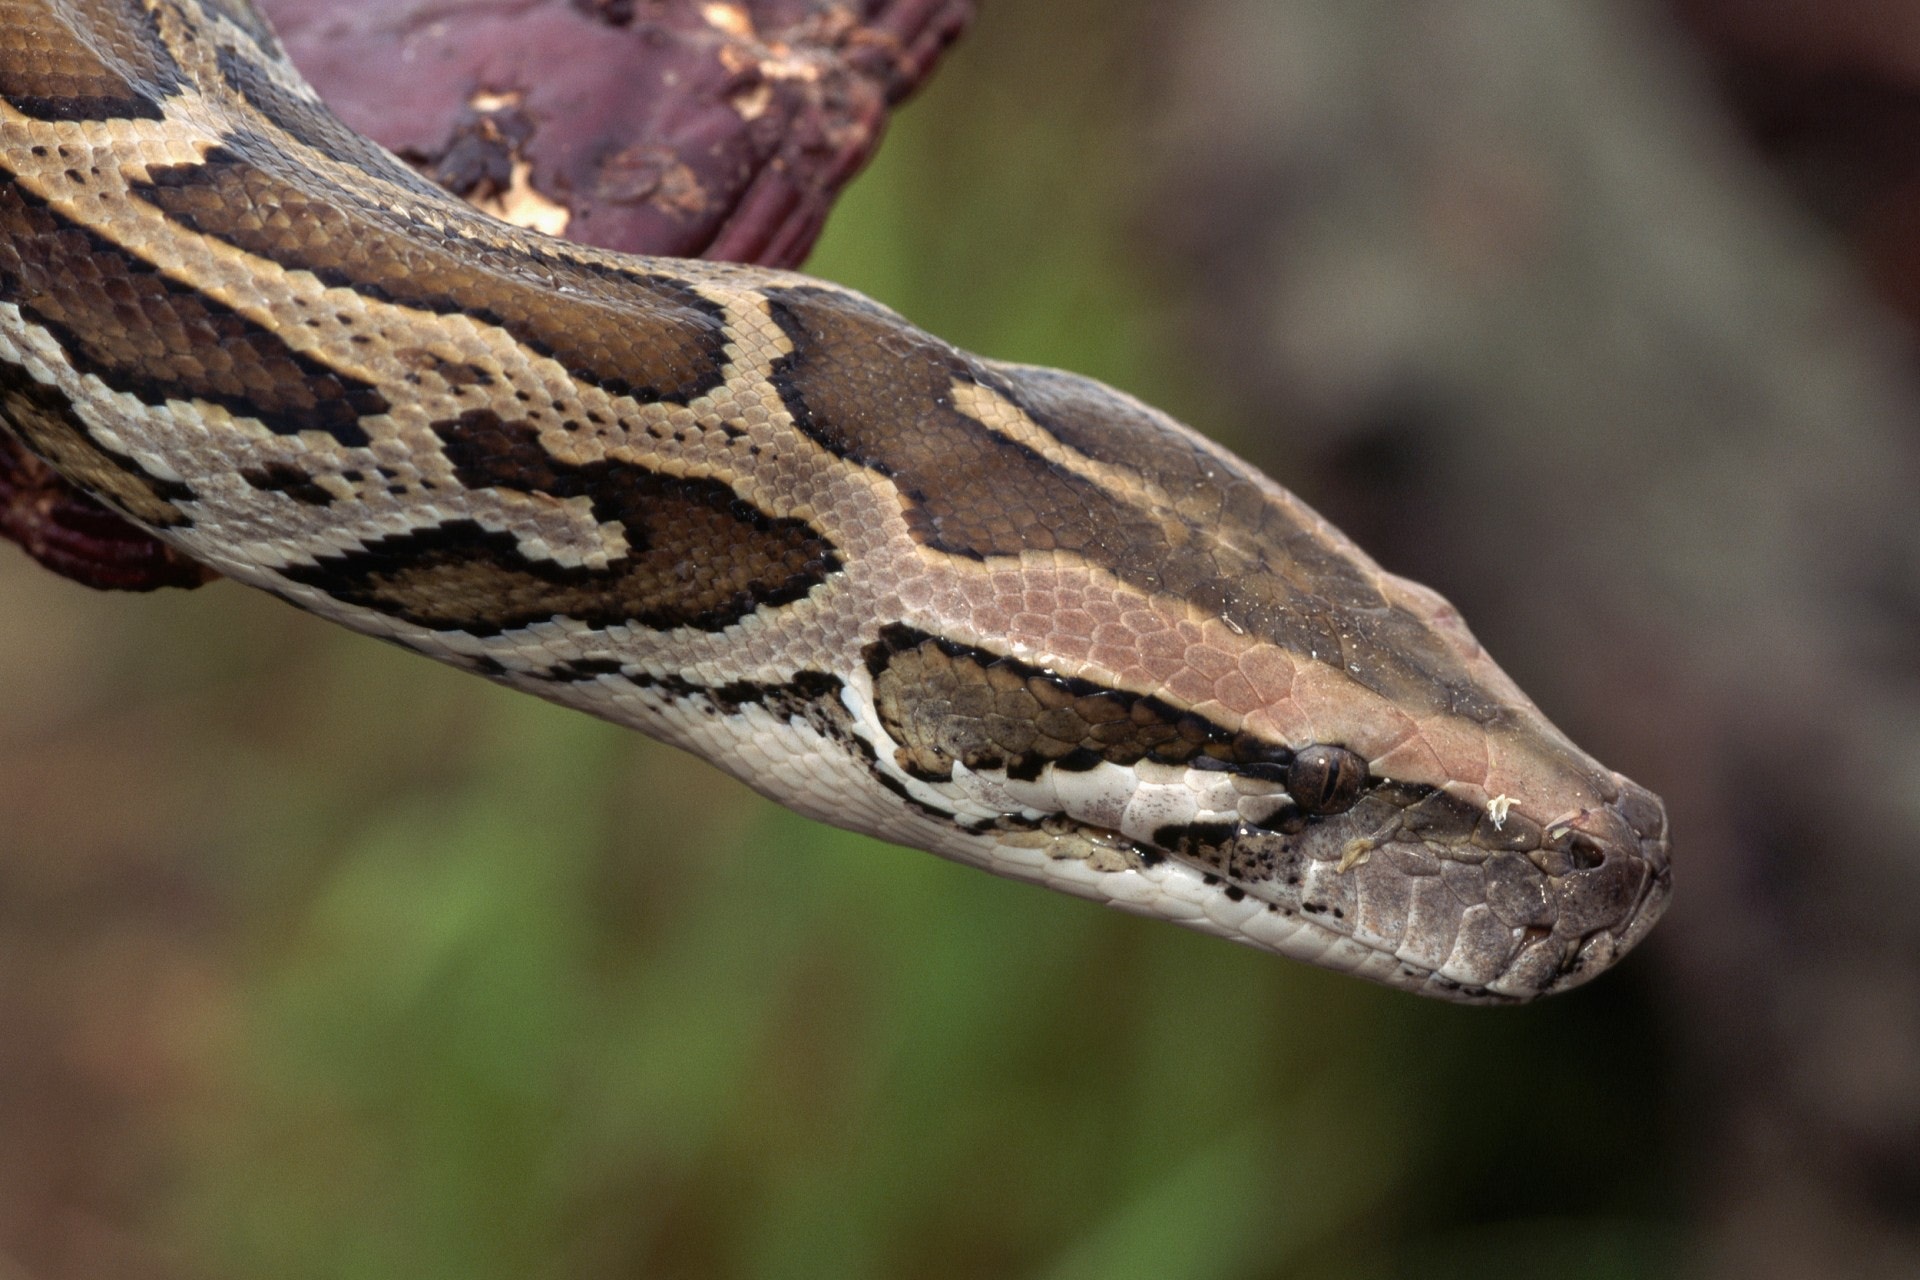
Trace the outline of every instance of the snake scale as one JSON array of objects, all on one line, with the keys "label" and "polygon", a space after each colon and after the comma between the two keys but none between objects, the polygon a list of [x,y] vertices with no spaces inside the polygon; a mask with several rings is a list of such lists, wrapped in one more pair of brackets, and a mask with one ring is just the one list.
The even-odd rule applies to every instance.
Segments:
[{"label": "snake scale", "polygon": [[1443,598],[1383,570],[1300,501],[1251,467],[1150,407],[1084,377],[963,354],[855,292],[790,272],[598,252],[502,224],[443,193],[327,112],[247,0],[0,0],[0,417],[68,480],[206,565],[333,621],[683,746],[800,813],[1007,875],[1427,994],[1481,1002],[1521,1000],[1581,983],[1626,952],[1657,920],[1670,891],[1666,814],[1656,797],[1577,750],[1488,658]]}]

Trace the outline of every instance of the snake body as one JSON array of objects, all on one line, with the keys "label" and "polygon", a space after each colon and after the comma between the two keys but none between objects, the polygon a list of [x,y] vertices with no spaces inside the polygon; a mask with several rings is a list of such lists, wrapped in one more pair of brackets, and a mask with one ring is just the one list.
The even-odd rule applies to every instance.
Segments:
[{"label": "snake body", "polygon": [[968,356],[857,293],[794,273],[598,252],[501,224],[440,191],[329,115],[246,0],[0,0],[0,414],[26,445],[76,484],[206,565],[331,620],[686,747],[799,812],[1011,876],[1428,994],[1482,1001],[1523,999],[1578,983],[1610,964],[1652,927],[1668,897],[1666,817],[1656,797],[1578,751],[1486,656],[1444,599],[1387,572],[1265,475],[1155,410],[1087,378]]}]

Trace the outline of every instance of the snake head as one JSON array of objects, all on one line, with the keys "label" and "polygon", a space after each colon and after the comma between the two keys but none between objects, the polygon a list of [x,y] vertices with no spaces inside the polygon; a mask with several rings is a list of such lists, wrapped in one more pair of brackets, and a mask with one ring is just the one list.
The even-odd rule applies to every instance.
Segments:
[{"label": "snake head", "polygon": [[[1671,885],[1667,815],[1659,797],[1589,757],[1562,734],[1489,658],[1445,599],[1426,588],[1374,569],[1370,575],[1393,625],[1350,630],[1339,664],[1291,661],[1285,694],[1248,715],[1229,752],[1194,755],[1182,783],[1197,795],[1202,816],[1149,833],[1154,847],[1213,881],[1231,900],[1264,904],[1236,927],[1250,941],[1396,985],[1466,1002],[1523,1000],[1577,986],[1610,966],[1647,934],[1667,906]],[[1391,634],[1392,662],[1371,646]]]},{"label": "snake head", "polygon": [[[1086,378],[1023,366],[975,365],[948,392],[987,438],[1024,444],[992,452],[993,479],[976,504],[928,514],[925,536],[950,541],[985,508],[1014,511],[922,593],[941,604],[915,635],[885,637],[866,652],[885,758],[934,804],[954,804],[996,841],[1046,841],[1051,863],[1028,867],[1001,852],[983,860],[996,869],[1427,994],[1466,1000],[1524,999],[1579,984],[1625,954],[1658,920],[1670,889],[1666,815],[1658,799],[1576,748],[1489,657],[1450,604],[1435,592],[1387,572],[1316,512],[1255,468],[1151,407]],[[939,476],[965,475],[975,451],[958,447],[939,456]],[[934,489],[932,468],[908,498]]]},{"label": "snake head", "polygon": [[[1433,591],[1387,572],[1290,492],[1164,415],[1096,383],[1045,370],[996,365],[972,383],[975,413],[1058,454],[1007,454],[1035,472],[998,479],[1006,499],[1031,507],[977,573],[964,561],[924,594],[951,601],[921,626],[892,628],[864,652],[878,758],[899,773],[889,782],[976,834],[988,852],[921,831],[901,837],[1013,875],[1402,987],[1459,1000],[1522,1000],[1582,983],[1630,950],[1662,914],[1670,888],[1666,816],[1658,799],[1585,754],[1557,730],[1479,645],[1450,604]],[[949,537],[962,511],[936,527]]]},{"label": "snake head", "polygon": [[1441,787],[1381,777],[1346,748],[1313,745],[1293,756],[1359,779],[1324,797],[1251,788],[1232,769],[1213,771],[1228,782],[1207,803],[1235,806],[1241,820],[1161,831],[1156,846],[1221,885],[1230,897],[1274,907],[1283,924],[1264,923],[1258,911],[1242,927],[1249,939],[1388,982],[1465,1000],[1525,999],[1575,986],[1605,969],[1637,943],[1660,917],[1670,891],[1666,817],[1657,797],[1618,774],[1598,770],[1531,813],[1504,793],[1484,804]]},{"label": "snake head", "polygon": [[1237,727],[1224,727],[1215,704],[1137,695],[920,633],[896,628],[868,655],[876,715],[912,788],[961,814],[992,854],[947,849],[1006,873],[1443,999],[1490,1002],[1523,1000],[1578,985],[1622,957],[1660,917],[1670,890],[1666,811],[1654,795],[1581,753],[1494,667],[1440,596],[1382,573],[1377,581],[1405,623],[1392,627],[1395,661],[1406,666],[1413,634],[1429,646],[1414,665],[1449,672],[1450,695],[1425,682],[1417,699],[1365,664],[1366,638],[1353,631],[1340,664],[1292,660],[1256,642],[1243,646],[1236,674],[1269,690]]}]

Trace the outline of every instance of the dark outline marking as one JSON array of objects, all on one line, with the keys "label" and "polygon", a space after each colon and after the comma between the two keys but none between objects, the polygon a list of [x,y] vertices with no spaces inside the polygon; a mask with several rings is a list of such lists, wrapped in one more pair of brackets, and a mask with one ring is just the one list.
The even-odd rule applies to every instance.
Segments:
[{"label": "dark outline marking", "polygon": [[215,404],[242,418],[258,421],[276,434],[294,436],[311,430],[327,434],[344,447],[365,446],[370,440],[359,420],[387,413],[391,407],[375,386],[341,372],[288,345],[278,334],[252,321],[85,224],[63,214],[19,184],[16,174],[0,165],[0,193],[0,214],[14,201],[20,218],[44,217],[55,235],[82,239],[86,252],[64,256],[121,265],[127,278],[142,277],[157,281],[166,298],[188,300],[217,331],[207,337],[216,349],[227,350],[233,338],[242,338],[253,351],[287,361],[300,374],[302,386],[330,384],[340,392],[337,398],[314,397],[313,405],[265,408],[248,396],[199,386],[186,379],[162,380],[90,354],[91,336],[43,313],[35,299],[58,295],[3,268],[9,257],[25,271],[39,270],[45,264],[29,264],[19,257],[20,237],[0,238],[0,299],[16,304],[28,322],[52,334],[76,370],[97,377],[104,384],[154,407],[164,407],[170,399]]}]

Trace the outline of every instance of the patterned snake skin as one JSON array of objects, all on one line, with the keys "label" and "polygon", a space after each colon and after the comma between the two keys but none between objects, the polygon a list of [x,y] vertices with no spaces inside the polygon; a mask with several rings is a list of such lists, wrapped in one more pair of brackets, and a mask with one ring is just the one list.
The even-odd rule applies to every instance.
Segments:
[{"label": "patterned snake skin", "polygon": [[1666,817],[1657,798],[1583,754],[1544,719],[1433,592],[1386,573],[1288,492],[1187,428],[1107,387],[1067,373],[990,362],[953,349],[860,295],[798,274],[596,252],[498,223],[439,191],[327,113],[246,0],[0,0],[0,415],[26,445],[75,483],[204,564],[340,623],[683,746],[799,812],[977,866],[1413,990],[1465,1000],[1519,1000],[1584,982],[1650,929],[1669,895]]}]

